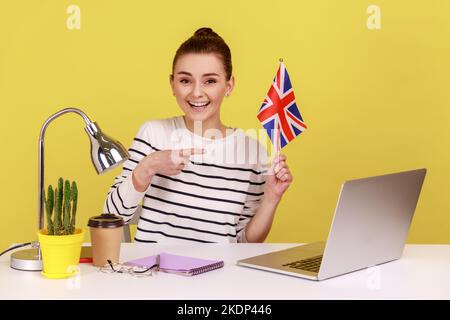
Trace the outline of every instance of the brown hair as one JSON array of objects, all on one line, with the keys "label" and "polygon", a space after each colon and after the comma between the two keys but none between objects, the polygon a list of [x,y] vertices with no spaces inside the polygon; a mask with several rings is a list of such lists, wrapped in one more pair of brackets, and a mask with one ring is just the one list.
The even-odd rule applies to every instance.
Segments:
[{"label": "brown hair", "polygon": [[172,69],[172,73],[173,73],[176,62],[181,55],[192,53],[196,53],[205,54],[212,53],[217,55],[221,58],[226,74],[226,81],[230,80],[232,73],[232,69],[231,54],[230,50],[228,46],[222,38],[215,32],[210,28],[204,27],[197,30],[191,37],[181,44],[177,51],[173,60]]}]

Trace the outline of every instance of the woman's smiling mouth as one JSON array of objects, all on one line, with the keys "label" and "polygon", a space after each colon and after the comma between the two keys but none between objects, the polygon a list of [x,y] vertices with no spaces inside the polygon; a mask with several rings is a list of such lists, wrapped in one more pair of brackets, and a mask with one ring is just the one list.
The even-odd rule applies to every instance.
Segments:
[{"label": "woman's smiling mouth", "polygon": [[204,110],[210,103],[210,101],[199,101],[201,102],[188,101],[188,103],[193,111],[198,112],[200,112]]}]

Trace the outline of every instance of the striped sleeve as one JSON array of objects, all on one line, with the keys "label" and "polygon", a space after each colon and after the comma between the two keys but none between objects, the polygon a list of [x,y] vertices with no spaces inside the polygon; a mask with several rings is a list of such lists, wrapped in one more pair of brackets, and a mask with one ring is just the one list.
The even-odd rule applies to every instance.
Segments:
[{"label": "striped sleeve", "polygon": [[140,192],[135,189],[132,180],[132,172],[139,162],[147,155],[157,150],[148,141],[148,130],[149,122],[147,122],[141,126],[131,146],[128,150],[130,157],[123,165],[121,174],[115,178],[113,185],[110,188],[104,204],[104,212],[110,213],[122,216],[126,224],[130,220],[131,220],[137,208],[147,191]]},{"label": "striped sleeve", "polygon": [[259,207],[264,194],[264,186],[266,181],[267,169],[267,158],[266,149],[261,145],[259,145],[259,149],[261,156],[260,161],[256,167],[255,165],[255,180],[251,183],[249,187],[249,191],[246,197],[245,203],[236,228],[237,238],[237,243],[246,243],[247,241],[245,234],[245,229],[247,225],[255,214]]}]

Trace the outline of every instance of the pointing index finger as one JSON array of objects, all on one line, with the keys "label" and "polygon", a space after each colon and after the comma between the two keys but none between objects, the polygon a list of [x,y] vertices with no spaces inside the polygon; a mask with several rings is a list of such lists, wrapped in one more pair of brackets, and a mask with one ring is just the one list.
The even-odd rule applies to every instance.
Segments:
[{"label": "pointing index finger", "polygon": [[191,155],[198,154],[203,154],[205,153],[205,149],[199,148],[192,148],[188,149],[182,149],[179,151],[179,155],[182,157],[187,157]]}]

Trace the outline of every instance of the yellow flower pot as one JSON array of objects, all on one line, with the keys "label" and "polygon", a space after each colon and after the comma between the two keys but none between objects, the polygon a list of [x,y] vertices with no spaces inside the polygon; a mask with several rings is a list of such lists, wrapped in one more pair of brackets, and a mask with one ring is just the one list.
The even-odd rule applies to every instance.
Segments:
[{"label": "yellow flower pot", "polygon": [[81,251],[82,244],[84,239],[85,231],[82,229],[76,229],[74,235],[48,235],[46,229],[42,229],[38,231],[38,237],[42,254],[43,266],[43,270],[42,275],[48,278],[58,279],[70,277],[77,274],[79,269],[78,267]]}]

